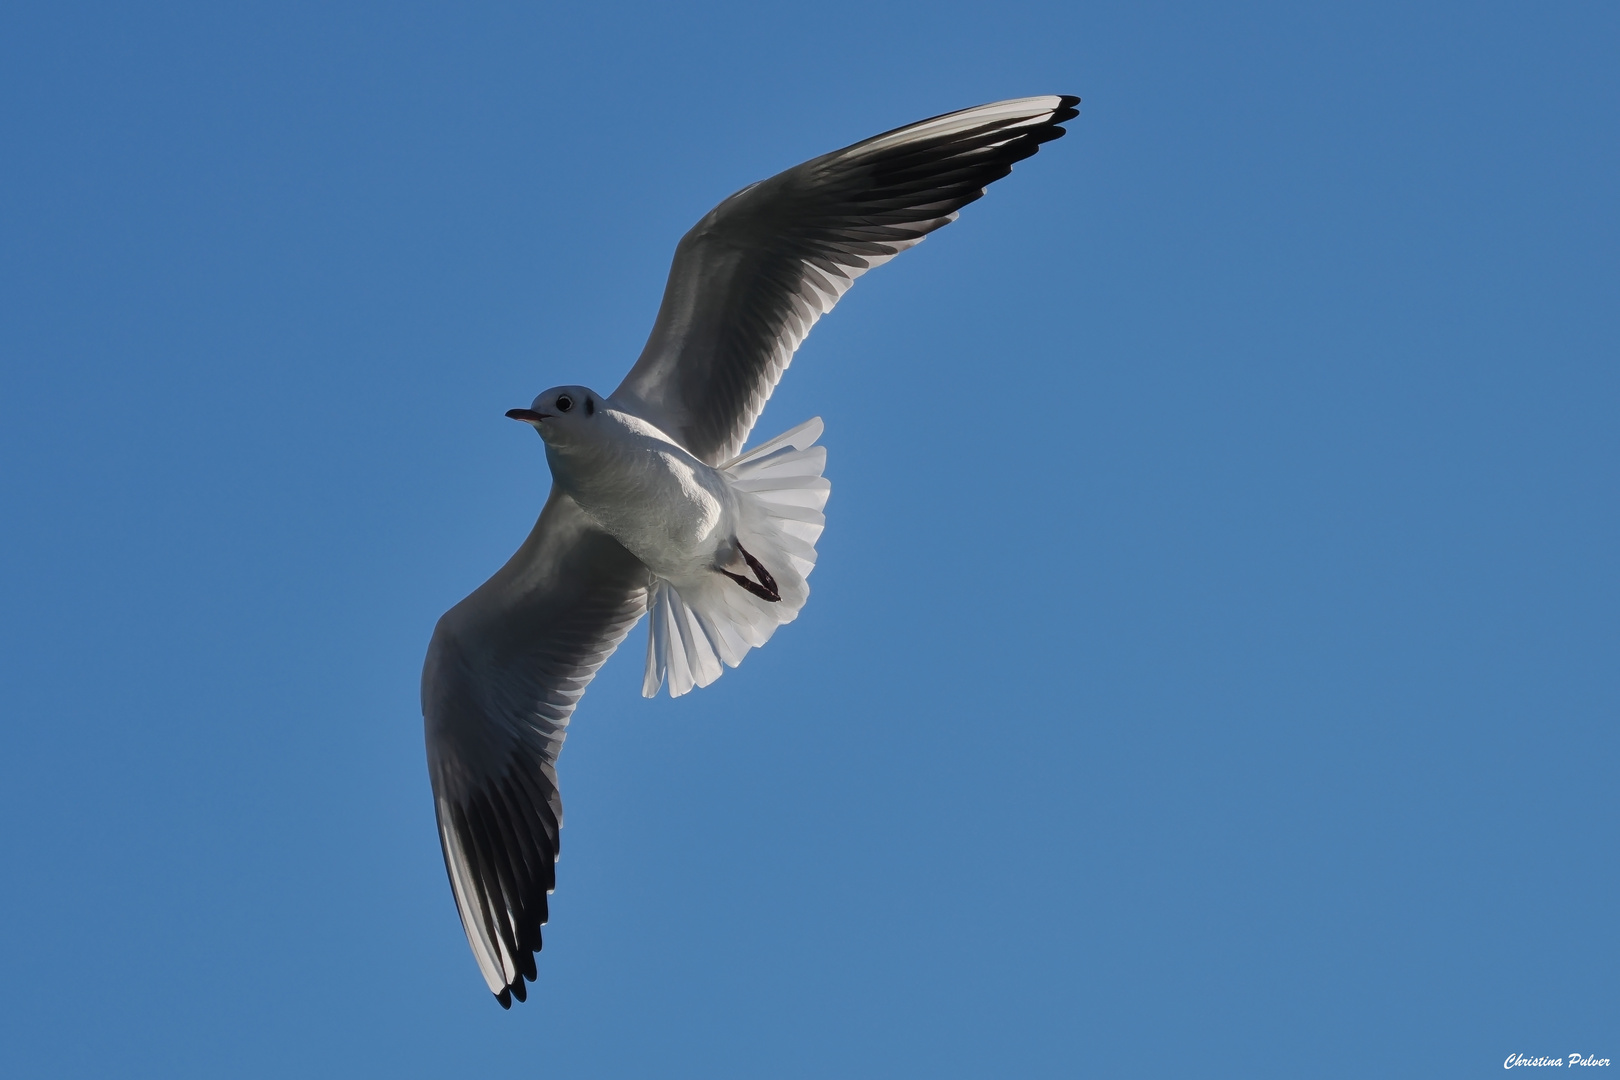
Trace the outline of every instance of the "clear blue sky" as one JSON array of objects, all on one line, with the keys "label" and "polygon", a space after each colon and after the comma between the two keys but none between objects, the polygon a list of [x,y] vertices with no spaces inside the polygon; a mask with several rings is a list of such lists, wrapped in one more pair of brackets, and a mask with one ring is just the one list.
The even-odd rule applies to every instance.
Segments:
[{"label": "clear blue sky", "polygon": [[[1510,1053],[1620,1055],[1616,840],[1620,754],[1620,17],[1612,4],[1148,5],[1144,4],[162,5],[162,10],[12,2],[0,10],[0,801],[0,1071],[9,1076],[1065,1077],[1079,1075],[1487,1075]],[[860,283],[801,350],[758,433],[825,416],[834,496],[806,614],[713,687],[677,701],[640,699],[641,630],[585,697],[560,765],[568,818],[551,921],[530,1002],[504,1014],[483,988],[456,918],[433,828],[416,692],[432,623],[516,548],[549,486],[539,441],[500,414],[554,383],[617,384],[649,329],[675,240],[724,194],[805,158],[924,116],[1008,96],[1081,94],[1081,118],[950,227]]]}]

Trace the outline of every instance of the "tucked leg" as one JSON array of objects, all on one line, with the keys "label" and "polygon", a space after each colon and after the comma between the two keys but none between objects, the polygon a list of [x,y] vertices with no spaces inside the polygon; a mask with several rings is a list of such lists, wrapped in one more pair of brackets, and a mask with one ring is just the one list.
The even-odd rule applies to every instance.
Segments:
[{"label": "tucked leg", "polygon": [[754,595],[769,602],[779,602],[781,598],[776,582],[767,569],[738,542],[737,549],[756,578],[757,582],[720,567],[718,571]]}]

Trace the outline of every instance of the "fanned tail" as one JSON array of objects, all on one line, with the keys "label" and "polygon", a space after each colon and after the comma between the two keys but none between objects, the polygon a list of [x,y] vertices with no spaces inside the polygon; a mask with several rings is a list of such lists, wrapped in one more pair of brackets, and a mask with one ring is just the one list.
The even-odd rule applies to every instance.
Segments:
[{"label": "fanned tail", "polygon": [[821,475],[826,463],[826,448],[815,444],[825,428],[818,416],[721,465],[720,470],[729,480],[740,507],[736,541],[772,574],[780,600],[773,603],[753,594],[717,572],[679,583],[658,579],[649,600],[649,636],[642,694],[651,698],[666,681],[672,698],[714,682],[727,666],[737,667],[749,649],[764,645],[779,626],[795,619],[810,594],[806,579],[817,561],[816,543],[826,523],[822,512],[830,492],[830,482]]}]

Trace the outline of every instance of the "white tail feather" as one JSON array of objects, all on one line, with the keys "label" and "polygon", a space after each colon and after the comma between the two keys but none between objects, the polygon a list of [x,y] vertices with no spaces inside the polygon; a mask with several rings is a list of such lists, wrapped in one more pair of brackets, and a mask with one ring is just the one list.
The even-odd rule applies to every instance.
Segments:
[{"label": "white tail feather", "polygon": [[778,626],[794,620],[810,594],[806,579],[817,561],[815,544],[824,528],[823,508],[830,493],[830,482],[821,475],[826,459],[826,448],[814,444],[824,429],[818,416],[742,454],[721,466],[739,502],[737,541],[773,574],[781,600],[773,602],[757,597],[714,570],[690,581],[657,580],[649,601],[649,637],[642,693],[651,698],[666,681],[672,698],[714,682],[727,666],[737,667],[749,649],[764,645]]}]

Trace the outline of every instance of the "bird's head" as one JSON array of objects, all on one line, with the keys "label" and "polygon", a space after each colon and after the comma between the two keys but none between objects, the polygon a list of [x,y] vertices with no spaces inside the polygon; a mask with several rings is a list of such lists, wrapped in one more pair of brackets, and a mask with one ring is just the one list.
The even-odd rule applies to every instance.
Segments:
[{"label": "bird's head", "polygon": [[602,405],[602,397],[584,386],[562,386],[546,390],[534,399],[531,407],[507,410],[505,416],[530,424],[548,444],[583,435]]}]

